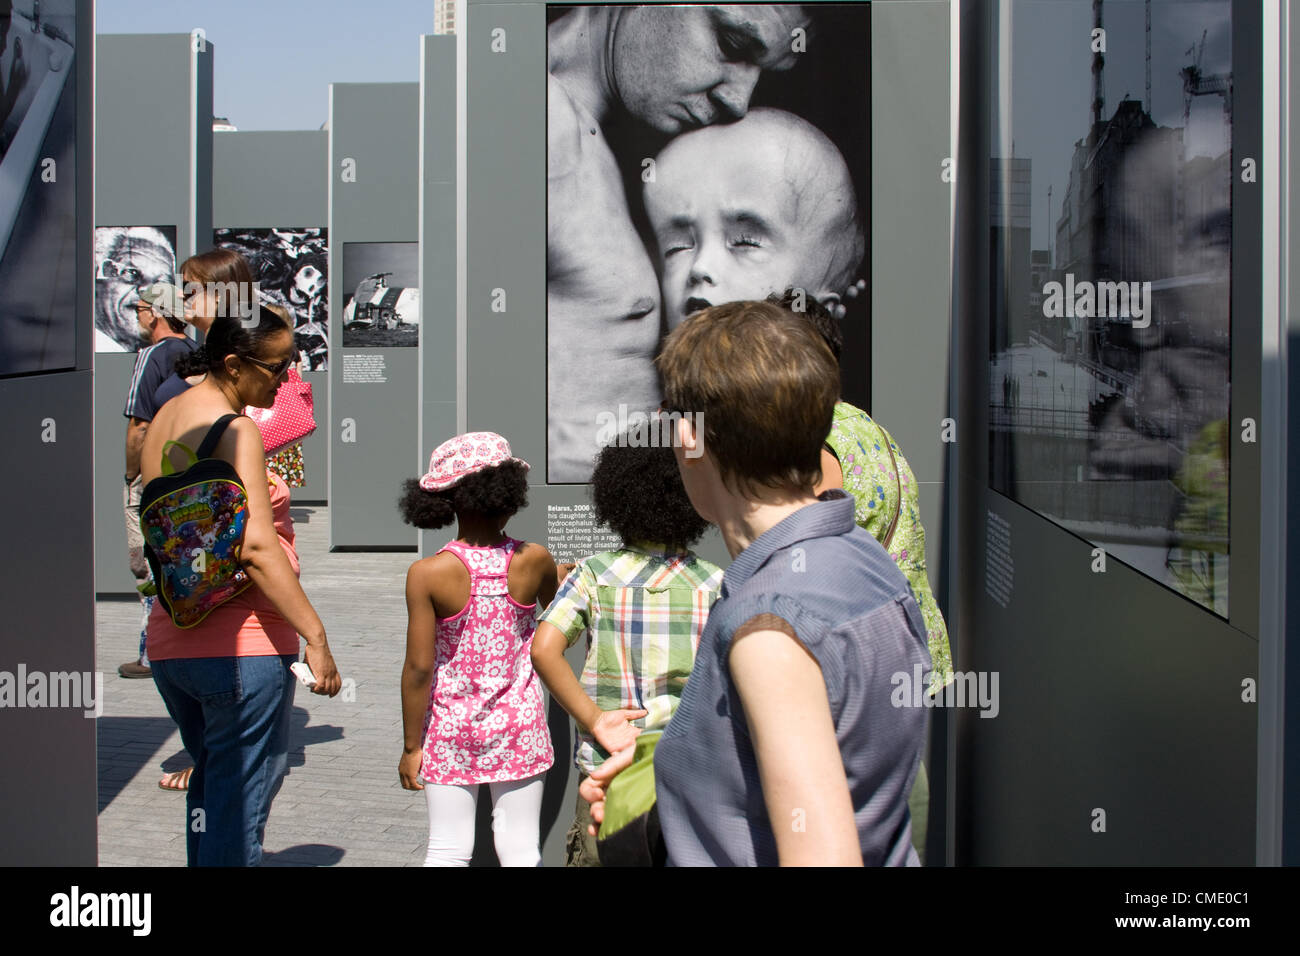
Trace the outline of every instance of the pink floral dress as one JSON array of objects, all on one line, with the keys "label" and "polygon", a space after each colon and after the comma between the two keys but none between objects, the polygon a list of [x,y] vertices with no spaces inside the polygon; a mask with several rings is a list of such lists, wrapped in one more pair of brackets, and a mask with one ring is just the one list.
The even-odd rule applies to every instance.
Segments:
[{"label": "pink floral dress", "polygon": [[522,542],[509,538],[497,547],[475,547],[453,540],[443,547],[463,561],[471,578],[469,602],[459,614],[436,622],[436,661],[426,725],[421,774],[427,784],[462,785],[519,780],[540,774],[552,766],[554,758],[540,681],[533,668],[530,655],[536,605],[521,605],[508,594],[507,579],[510,561]]}]

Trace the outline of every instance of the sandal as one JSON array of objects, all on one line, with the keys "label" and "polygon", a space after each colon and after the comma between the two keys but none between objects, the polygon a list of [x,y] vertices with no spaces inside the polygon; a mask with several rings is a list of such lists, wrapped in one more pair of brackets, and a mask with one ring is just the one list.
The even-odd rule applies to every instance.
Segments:
[{"label": "sandal", "polygon": [[180,771],[165,773],[158,783],[160,789],[174,791],[187,791],[194,767],[191,766]]}]

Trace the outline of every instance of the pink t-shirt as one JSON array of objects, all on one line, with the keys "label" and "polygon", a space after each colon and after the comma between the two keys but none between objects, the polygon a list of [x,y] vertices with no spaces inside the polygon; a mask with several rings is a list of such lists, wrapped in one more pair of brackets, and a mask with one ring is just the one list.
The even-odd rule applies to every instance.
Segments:
[{"label": "pink t-shirt", "polygon": [[[160,601],[156,601],[148,622],[147,653],[150,660],[186,658],[234,657],[297,654],[299,650],[299,637],[294,628],[279,614],[264,593],[255,584],[215,609],[198,625],[189,629],[180,629],[174,625]],[[300,573],[290,509],[290,490],[281,478],[267,473],[273,518],[278,537],[296,575]]]}]

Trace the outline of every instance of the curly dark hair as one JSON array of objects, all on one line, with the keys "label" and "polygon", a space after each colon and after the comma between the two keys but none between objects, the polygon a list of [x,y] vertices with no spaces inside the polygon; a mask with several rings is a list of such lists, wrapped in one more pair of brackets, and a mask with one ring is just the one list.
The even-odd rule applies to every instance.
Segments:
[{"label": "curly dark hair", "polygon": [[840,358],[843,345],[843,333],[839,322],[816,298],[802,290],[790,288],[783,293],[773,293],[767,297],[766,301],[777,304],[809,321],[830,349],[838,362]]},{"label": "curly dark hair", "polygon": [[452,487],[443,491],[431,492],[420,487],[418,479],[404,480],[402,494],[398,500],[398,506],[406,523],[422,529],[435,529],[448,525],[460,514],[471,514],[487,517],[510,516],[527,506],[527,470],[520,462],[508,461],[499,465],[488,467],[468,476]]},{"label": "curly dark hair", "polygon": [[696,513],[683,486],[672,448],[662,441],[659,447],[632,447],[625,432],[615,442],[602,449],[596,459],[590,489],[595,518],[621,537],[625,544],[637,542],[658,543],[675,550],[686,550],[702,536],[710,523]]}]

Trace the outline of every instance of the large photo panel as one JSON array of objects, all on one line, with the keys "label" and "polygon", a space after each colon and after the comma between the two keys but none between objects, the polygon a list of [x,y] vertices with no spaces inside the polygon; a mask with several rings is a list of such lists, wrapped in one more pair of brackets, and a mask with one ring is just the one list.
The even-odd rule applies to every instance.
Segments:
[{"label": "large photo panel", "polygon": [[867,273],[870,178],[870,24],[868,3],[797,5],[547,5],[547,482],[586,483],[601,443],[659,405],[653,360],[665,335],[690,314],[708,306],[795,290],[840,314],[847,344],[842,359],[845,398],[869,407],[869,301],[861,281]]},{"label": "large photo panel", "polygon": [[293,319],[295,340],[300,354],[300,371],[324,370],[328,369],[328,229],[321,227],[288,227],[284,228],[219,228],[214,230],[214,245],[240,253],[249,262],[262,300],[284,307]]},{"label": "large photo panel", "polygon": [[[1222,617],[1228,616],[1232,180],[1233,3],[1229,0],[1144,3],[1019,0],[1012,7],[1010,134],[991,163],[994,197],[991,246],[1005,301],[994,307],[989,370],[990,471],[992,487]],[[1062,44],[1059,36],[1091,36],[1093,43]]]},{"label": "large photo panel", "polygon": [[76,361],[76,162],[77,86],[75,78],[76,11],[74,0],[48,0],[34,23],[30,9],[21,10],[11,3],[0,3],[0,291],[0,377],[74,368]]},{"label": "large photo panel", "polygon": [[157,226],[96,226],[94,243],[95,279],[95,351],[100,352],[135,352],[148,344],[142,336],[135,309],[141,289],[158,282],[175,283],[177,267],[177,227],[173,225]]}]

